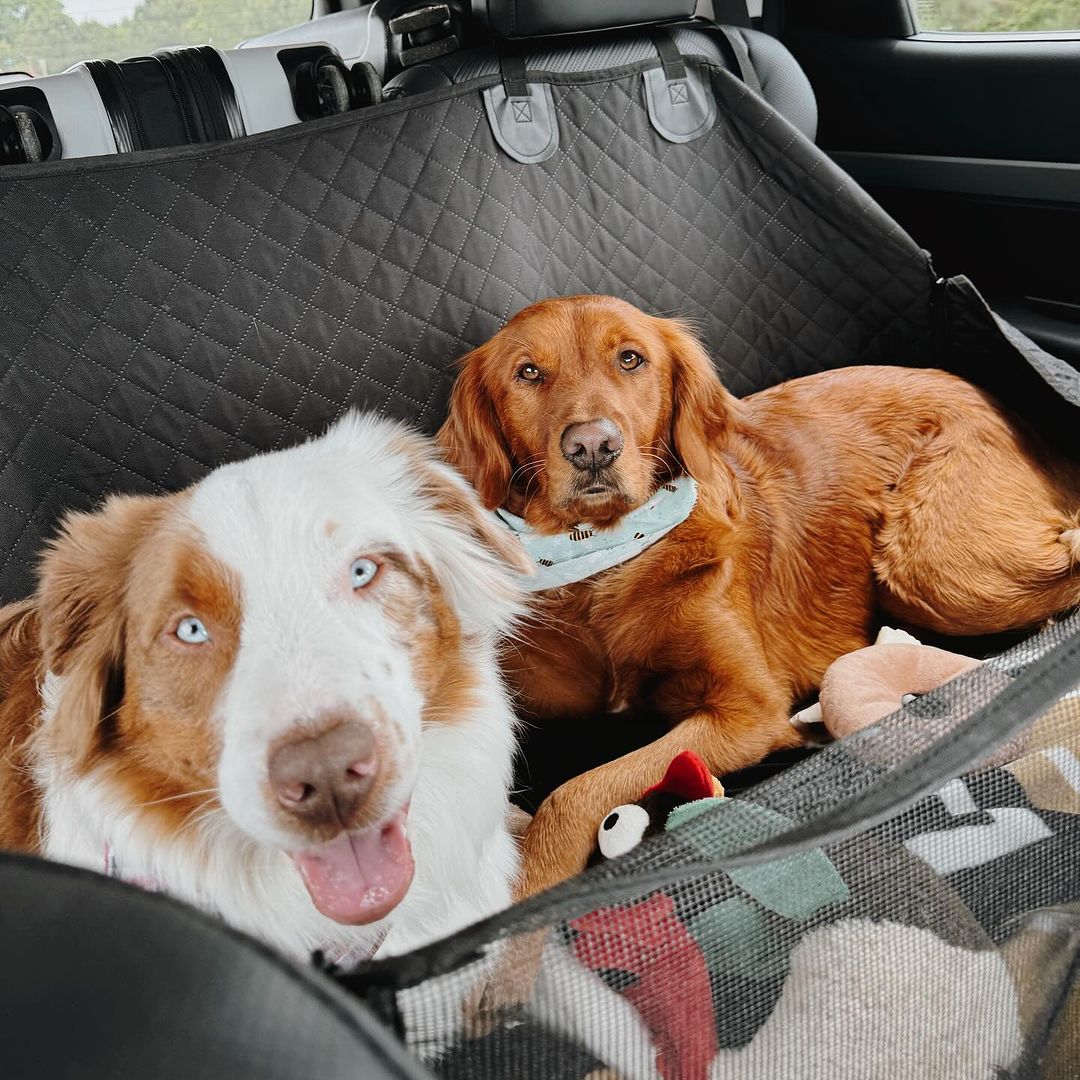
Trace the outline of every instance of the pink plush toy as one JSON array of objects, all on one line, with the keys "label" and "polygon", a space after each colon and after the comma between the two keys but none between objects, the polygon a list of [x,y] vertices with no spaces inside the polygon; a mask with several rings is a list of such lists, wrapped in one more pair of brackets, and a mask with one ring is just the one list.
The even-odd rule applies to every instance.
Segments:
[{"label": "pink plush toy", "polygon": [[981,665],[982,661],[918,643],[916,639],[905,633],[884,628],[875,644],[840,657],[826,671],[823,677],[818,702],[792,717],[791,724],[802,729],[822,724],[833,739],[840,739],[872,725],[899,709],[915,696],[934,690],[959,675]]}]

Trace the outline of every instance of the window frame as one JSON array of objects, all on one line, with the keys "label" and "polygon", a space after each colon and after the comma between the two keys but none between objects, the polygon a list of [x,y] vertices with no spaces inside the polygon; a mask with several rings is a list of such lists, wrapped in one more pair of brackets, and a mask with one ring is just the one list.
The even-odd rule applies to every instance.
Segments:
[{"label": "window frame", "polygon": [[1008,32],[986,31],[951,31],[917,30],[907,40],[964,44],[986,42],[1012,43],[1080,40],[1080,28],[1075,30],[1061,31],[1026,31]]},{"label": "window frame", "polygon": [[906,36],[910,40],[960,44],[967,43],[990,42],[1017,43],[1028,41],[1061,41],[1080,40],[1080,26],[1074,29],[1046,31],[946,31],[921,28],[916,0],[905,0],[909,19],[914,32]]}]

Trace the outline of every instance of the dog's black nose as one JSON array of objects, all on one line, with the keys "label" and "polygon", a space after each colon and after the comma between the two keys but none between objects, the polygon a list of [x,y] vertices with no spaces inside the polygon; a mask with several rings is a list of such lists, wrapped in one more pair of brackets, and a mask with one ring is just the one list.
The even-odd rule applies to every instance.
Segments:
[{"label": "dog's black nose", "polygon": [[595,419],[567,426],[561,437],[561,449],[565,457],[576,469],[594,471],[610,465],[623,450],[624,443],[621,431],[611,419]]}]

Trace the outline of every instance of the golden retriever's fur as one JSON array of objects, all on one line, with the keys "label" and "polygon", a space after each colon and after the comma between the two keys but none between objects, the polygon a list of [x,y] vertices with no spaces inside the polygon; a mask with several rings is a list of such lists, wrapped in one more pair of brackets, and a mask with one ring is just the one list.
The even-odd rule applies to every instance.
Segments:
[{"label": "golden retriever's fur", "polygon": [[[870,643],[880,611],[938,632],[968,635],[1028,626],[1080,601],[1080,468],[1056,458],[982,391],[946,372],[886,367],[853,367],[797,379],[737,401],[722,385],[705,351],[683,324],[646,315],[614,298],[584,296],[546,301],[517,314],[492,340],[465,357],[439,442],[492,508],[505,504],[542,532],[556,532],[584,520],[602,528],[641,503],[667,478],[686,471],[700,483],[699,502],[687,521],[637,558],[582,583],[546,594],[521,647],[506,666],[533,718],[585,715],[632,700],[650,703],[671,722],[671,731],[653,743],[563,785],[542,805],[526,837],[522,894],[532,893],[582,869],[604,813],[655,783],[678,750],[694,748],[719,776],[799,741],[788,720],[794,704],[814,690],[833,659]],[[615,422],[626,444],[612,465],[584,476],[564,456],[559,442],[566,426],[598,418]]]}]

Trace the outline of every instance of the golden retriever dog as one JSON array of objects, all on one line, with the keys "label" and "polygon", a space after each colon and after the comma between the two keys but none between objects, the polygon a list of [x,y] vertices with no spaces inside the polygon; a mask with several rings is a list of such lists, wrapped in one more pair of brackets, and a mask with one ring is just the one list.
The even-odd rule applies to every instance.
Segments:
[{"label": "golden retriever dog", "polygon": [[869,644],[882,615],[946,634],[973,635],[1028,627],[1080,602],[1080,467],[1055,455],[984,392],[945,371],[878,366],[845,368],[799,378],[738,400],[724,388],[705,350],[683,323],[651,316],[613,297],[580,296],[543,301],[519,313],[487,343],[464,357],[439,443],[490,508],[505,507],[541,535],[610,528],[680,474],[695,478],[698,498],[688,518],[636,557],[582,581],[543,593],[521,646],[505,662],[529,718],[585,716],[633,702],[651,706],[671,724],[658,740],[563,784],[543,803],[525,837],[521,895],[529,895],[582,870],[605,812],[656,783],[675,754],[691,748],[721,777],[801,740],[788,720],[795,704],[814,692],[833,659]]}]

